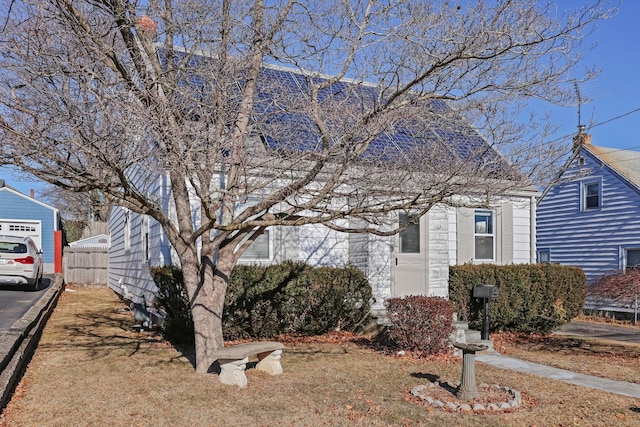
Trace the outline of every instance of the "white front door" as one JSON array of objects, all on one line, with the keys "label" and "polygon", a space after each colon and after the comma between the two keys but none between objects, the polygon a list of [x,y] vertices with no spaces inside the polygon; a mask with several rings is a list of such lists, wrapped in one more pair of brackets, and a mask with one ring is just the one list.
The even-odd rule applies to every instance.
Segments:
[{"label": "white front door", "polygon": [[[420,220],[401,233],[396,237],[395,256],[392,297],[400,297],[412,295],[428,295],[428,256],[427,252],[428,244],[428,216],[424,215]],[[401,213],[400,217],[401,225],[410,219],[405,215]]]}]

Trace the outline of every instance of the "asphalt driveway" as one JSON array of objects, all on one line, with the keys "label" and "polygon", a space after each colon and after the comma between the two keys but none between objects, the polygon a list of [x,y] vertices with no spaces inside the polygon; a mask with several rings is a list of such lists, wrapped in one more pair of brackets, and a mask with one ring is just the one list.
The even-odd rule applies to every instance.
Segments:
[{"label": "asphalt driveway", "polygon": [[585,336],[590,337],[635,343],[640,344],[640,328],[634,328],[605,324],[577,321],[573,321],[560,328],[560,330],[556,332],[556,334]]}]

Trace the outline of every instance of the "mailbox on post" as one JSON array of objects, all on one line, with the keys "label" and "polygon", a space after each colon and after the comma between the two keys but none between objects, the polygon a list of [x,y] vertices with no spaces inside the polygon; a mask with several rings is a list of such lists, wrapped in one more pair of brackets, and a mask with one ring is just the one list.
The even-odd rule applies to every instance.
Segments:
[{"label": "mailbox on post", "polygon": [[474,285],[473,292],[473,297],[478,298],[483,300],[483,304],[484,312],[482,328],[481,335],[481,340],[489,340],[489,327],[490,323],[489,314],[489,309],[488,305],[490,300],[498,298],[499,294],[499,290],[498,286],[485,284]]},{"label": "mailbox on post", "polygon": [[497,299],[499,295],[499,288],[494,285],[481,284],[479,285],[475,285],[473,289],[473,296],[476,298]]}]

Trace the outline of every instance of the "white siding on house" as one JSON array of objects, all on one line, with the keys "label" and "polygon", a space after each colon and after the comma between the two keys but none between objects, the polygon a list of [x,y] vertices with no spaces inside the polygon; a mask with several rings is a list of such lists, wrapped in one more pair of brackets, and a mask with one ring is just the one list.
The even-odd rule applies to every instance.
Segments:
[{"label": "white siding on house", "polygon": [[529,263],[532,262],[532,252],[531,247],[532,243],[531,216],[531,201],[527,199],[515,200],[513,206],[513,264]]},{"label": "white siding on house", "polygon": [[369,254],[368,269],[366,272],[367,278],[371,284],[373,296],[376,300],[371,309],[383,309],[385,300],[391,297],[391,271],[393,247],[393,237],[387,237],[370,235],[368,240]]},{"label": "white siding on house", "polygon": [[[495,264],[509,264],[530,263],[532,259],[532,234],[536,230],[532,230],[531,205],[531,198],[514,196],[503,200],[491,210],[495,211],[496,223],[496,235],[497,239]],[[448,213],[449,239],[449,265],[455,265],[473,261],[473,233],[472,224],[474,208],[449,208]]]},{"label": "white siding on house", "polygon": [[447,211],[448,217],[448,229],[449,265],[457,265],[457,252],[458,248],[457,229],[457,211],[454,207],[449,207]]},{"label": "white siding on house", "polygon": [[315,266],[327,265],[334,266],[342,266],[347,264],[349,260],[349,242],[345,234],[330,229],[321,225],[306,225],[299,228],[300,259],[310,265]]},{"label": "white siding on house", "polygon": [[[286,260],[303,261],[314,266],[326,265],[339,267],[351,263],[360,268],[365,274],[371,285],[375,302],[372,309],[384,309],[384,301],[392,296],[395,263],[394,246],[397,236],[384,237],[366,234],[344,234],[320,225],[306,225],[299,227],[273,227],[269,229],[272,240],[272,254],[269,260],[241,260],[240,263],[276,263]],[[130,213],[131,231],[130,240],[131,250],[124,250],[124,208],[114,208],[109,219],[109,229],[112,237],[110,255],[109,286],[119,293],[123,292],[122,285],[126,286],[134,301],[139,302],[143,294],[149,301],[156,289],[149,273],[149,266],[178,265],[178,261],[159,224],[153,220],[149,221],[150,240],[148,263],[143,260],[142,230],[143,220],[139,214]],[[460,250],[473,248],[473,233],[467,233],[469,240],[464,239],[464,229],[470,229],[473,219],[473,209],[457,208],[440,205],[428,211],[425,223],[428,227],[426,262],[425,290],[431,296],[447,297],[449,265],[461,263]],[[531,229],[530,198],[522,197],[502,201],[501,205],[496,206],[496,227],[502,227],[496,236],[498,259],[504,262],[526,263],[530,261]],[[164,191],[165,208],[175,219],[175,213],[166,188],[160,186],[157,191]],[[198,210],[194,209],[192,213],[196,219]]]}]

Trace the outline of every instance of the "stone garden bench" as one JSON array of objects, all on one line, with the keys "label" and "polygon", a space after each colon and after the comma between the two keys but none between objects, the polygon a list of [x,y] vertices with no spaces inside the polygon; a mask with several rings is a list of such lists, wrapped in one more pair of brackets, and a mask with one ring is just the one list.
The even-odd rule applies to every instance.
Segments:
[{"label": "stone garden bench", "polygon": [[250,356],[256,355],[259,360],[255,368],[271,375],[276,375],[281,374],[283,370],[280,362],[282,351],[284,347],[282,343],[271,341],[258,341],[219,348],[213,352],[213,356],[220,366],[219,381],[224,384],[233,385],[244,387],[247,385],[247,379],[245,373],[246,366]]}]

